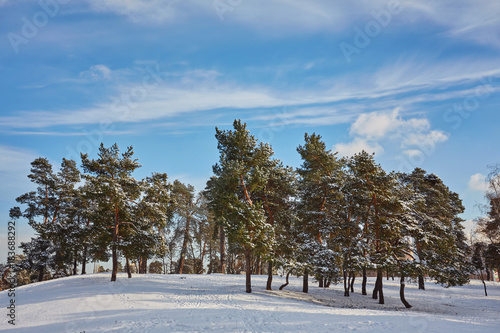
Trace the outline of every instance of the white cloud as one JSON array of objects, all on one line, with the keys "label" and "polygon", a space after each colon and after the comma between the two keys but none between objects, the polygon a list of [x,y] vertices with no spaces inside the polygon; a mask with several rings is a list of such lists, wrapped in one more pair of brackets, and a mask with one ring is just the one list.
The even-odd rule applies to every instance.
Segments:
[{"label": "white cloud", "polygon": [[445,141],[449,138],[449,134],[438,130],[432,130],[429,121],[425,118],[415,118],[403,119],[400,115],[400,110],[397,108],[390,112],[372,112],[359,115],[355,122],[351,126],[350,132],[353,137],[352,142],[340,144],[334,147],[347,151],[358,151],[362,149],[372,152],[379,153],[384,151],[379,141],[386,140],[399,144],[399,148],[403,149],[402,153],[410,157],[416,157],[421,155],[421,151],[434,151],[436,145]]},{"label": "white cloud", "polygon": [[357,137],[352,142],[348,143],[340,143],[333,146],[333,151],[337,152],[343,156],[351,156],[364,150],[369,153],[381,154],[384,150],[382,146],[375,142],[369,142],[368,140]]},{"label": "white cloud", "polygon": [[439,143],[443,143],[449,139],[449,134],[445,132],[437,130],[425,132],[411,132],[403,136],[403,145],[406,146],[429,147],[430,151]]},{"label": "white cloud", "polygon": [[84,81],[88,81],[93,82],[101,80],[110,80],[112,77],[112,71],[107,66],[100,64],[96,65],[94,65],[89,68],[89,70],[84,71],[79,74],[80,78],[84,80]]},{"label": "white cloud", "polygon": [[486,178],[488,178],[486,176],[480,173],[475,173],[477,174],[472,175],[468,183],[468,186],[469,190],[473,191],[486,192],[488,189],[488,183]]},{"label": "white cloud", "polygon": [[101,12],[112,12],[117,14],[126,16],[134,22],[149,23],[158,23],[175,21],[177,17],[181,16],[182,12],[176,6],[181,0],[104,0],[88,0],[93,10]]},{"label": "white cloud", "polygon": [[420,150],[416,149],[409,149],[404,151],[403,150],[403,155],[404,154],[410,158],[417,158],[422,156],[423,154],[424,153]]},{"label": "white cloud", "polygon": [[399,122],[398,117],[399,110],[395,109],[392,113],[385,113],[375,112],[367,113],[360,115],[351,127],[351,135],[356,135],[364,137],[368,139],[375,139],[384,137],[388,132],[393,130],[397,127]]}]

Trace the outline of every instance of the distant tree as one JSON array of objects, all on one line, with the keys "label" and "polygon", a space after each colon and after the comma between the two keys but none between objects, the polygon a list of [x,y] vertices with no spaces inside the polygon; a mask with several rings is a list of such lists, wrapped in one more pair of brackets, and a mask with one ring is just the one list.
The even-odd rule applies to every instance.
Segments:
[{"label": "distant tree", "polygon": [[495,269],[500,272],[500,164],[495,166],[491,167],[491,171],[488,177],[488,189],[485,194],[488,204],[484,209],[486,216],[478,219],[476,230],[483,238],[487,244],[484,252],[485,266],[490,269]]},{"label": "distant tree", "polygon": [[484,288],[485,296],[488,296],[487,291],[486,285],[484,279],[484,278],[485,262],[484,258],[485,256],[486,244],[479,242],[477,242],[473,244],[472,249],[473,247],[472,264],[475,269],[476,269],[481,281],[482,281]]},{"label": "distant tree", "polygon": [[149,273],[152,274],[162,274],[163,270],[163,266],[162,262],[158,261],[153,261],[155,262],[151,262],[149,266]]},{"label": "distant tree", "polygon": [[177,180],[173,184],[172,196],[176,204],[175,209],[175,215],[178,219],[178,227],[182,235],[183,239],[180,251],[180,256],[178,261],[176,273],[181,275],[183,272],[188,246],[191,241],[191,229],[196,221],[195,220],[199,202],[195,198],[195,188],[191,185],[186,185]]}]

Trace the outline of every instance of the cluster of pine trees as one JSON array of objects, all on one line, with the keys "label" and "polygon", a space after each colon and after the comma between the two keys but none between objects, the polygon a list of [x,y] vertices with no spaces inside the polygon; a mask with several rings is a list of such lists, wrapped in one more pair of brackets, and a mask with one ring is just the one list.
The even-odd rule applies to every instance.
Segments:
[{"label": "cluster of pine trees", "polygon": [[244,255],[246,263],[246,291],[251,292],[251,257],[262,257],[269,263],[268,290],[271,286],[273,264],[287,267],[289,271],[304,277],[304,291],[307,292],[309,275],[324,286],[343,280],[347,297],[356,273],[362,272],[362,293],[366,294],[367,271],[375,271],[378,277],[372,297],[384,303],[382,275],[386,270],[401,277],[401,299],[410,308],[404,297],[405,278],[419,278],[420,287],[424,289],[424,276],[429,276],[445,286],[461,285],[467,282],[471,268],[465,236],[459,215],[465,210],[457,193],[451,191],[437,176],[416,168],[411,174],[385,172],[375,161],[373,156],[364,151],[349,158],[340,158],[327,149],[319,134],[305,135],[305,143],[297,148],[303,163],[297,170],[285,166],[278,160],[273,158],[273,150],[268,144],[258,143],[241,121],[235,121],[231,131],[216,130],[220,160],[213,168],[214,174],[205,192],[215,218],[224,228],[230,243],[237,244]]},{"label": "cluster of pine trees", "polygon": [[[58,173],[53,171],[53,167],[46,158],[38,158],[31,163],[31,172],[28,176],[37,186],[37,190],[20,195],[16,200],[26,208],[22,211],[18,206],[10,210],[11,219],[26,218],[37,236],[20,246],[23,252],[16,265],[21,277],[20,282],[28,283],[48,278],[77,274],[77,265],[81,263],[81,273],[86,274],[88,262],[112,260],[112,281],[115,281],[121,263],[120,258],[125,258],[125,269],[131,277],[131,259],[141,274],[147,272],[147,261],[153,257],[166,258],[168,253],[172,262],[174,254],[180,253],[180,258],[174,265],[170,264],[177,273],[183,273],[186,263],[185,259],[189,244],[198,243],[204,251],[211,241],[209,227],[212,222],[201,195],[197,197],[193,187],[177,181],[169,182],[166,173],[155,173],[141,180],[134,179],[133,172],[141,166],[133,156],[132,146],[121,154],[116,144],[108,148],[101,144],[97,159],[91,159],[86,154],[81,156],[82,174],[74,161],[63,159]],[[204,253],[201,253],[199,261],[191,260],[192,271],[202,272]]]},{"label": "cluster of pine trees", "polygon": [[24,206],[11,209],[11,219],[26,218],[37,234],[30,242],[21,244],[24,253],[18,264],[18,270],[28,272],[31,281],[44,279],[44,275],[61,276],[77,273],[77,266],[81,263],[81,273],[85,275],[87,262],[112,260],[111,280],[115,282],[121,260],[125,259],[125,269],[131,277],[131,260],[138,265],[140,273],[147,273],[147,260],[154,258],[164,259],[162,265],[155,261],[155,271],[174,273],[238,273],[244,269],[246,276],[246,292],[251,292],[251,275],[268,271],[267,289],[271,289],[273,273],[281,267],[289,274],[303,276],[305,293],[311,276],[324,288],[343,281],[346,297],[352,292],[356,274],[362,277],[362,294],[367,295],[367,273],[374,272],[377,278],[372,297],[384,303],[382,276],[386,271],[401,278],[401,301],[410,308],[404,297],[405,279],[418,279],[420,288],[424,288],[424,276],[431,277],[445,286],[461,285],[467,282],[472,269],[471,250],[467,244],[459,215],[465,210],[458,195],[453,192],[435,175],[418,168],[409,174],[384,171],[371,154],[362,152],[351,157],[340,158],[329,150],[318,134],[305,135],[305,142],[297,148],[303,163],[296,170],[275,159],[271,145],[256,141],[242,121],[235,120],[232,130],[215,130],[220,159],[213,167],[213,175],[202,192],[197,194],[194,188],[179,181],[170,182],[165,173],[155,173],[141,180],[134,179],[133,173],[140,166],[131,147],[121,154],[116,144],[108,148],[101,144],[97,158],[93,159],[83,153],[81,157],[81,173],[75,161],[64,159],[57,174],[46,158],[39,158],[32,162],[30,178],[37,186],[37,190],[20,196],[16,200]]}]

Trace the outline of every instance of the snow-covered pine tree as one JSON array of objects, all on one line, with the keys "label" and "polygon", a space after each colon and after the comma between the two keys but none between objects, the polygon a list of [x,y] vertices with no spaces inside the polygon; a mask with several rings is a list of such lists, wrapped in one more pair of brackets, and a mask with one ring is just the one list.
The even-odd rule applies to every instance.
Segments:
[{"label": "snow-covered pine tree", "polygon": [[267,222],[266,211],[263,203],[258,201],[257,193],[263,190],[273,170],[278,162],[272,159],[273,151],[269,144],[259,143],[240,120],[235,120],[233,124],[234,131],[228,131],[216,129],[216,136],[220,156],[219,163],[213,166],[213,170],[219,185],[211,184],[214,191],[210,196],[217,202],[222,202],[219,214],[228,236],[229,241],[239,245],[243,248],[246,266],[246,292],[251,293],[251,255],[265,255],[272,251],[274,243],[274,230],[272,225]]},{"label": "snow-covered pine tree", "polygon": [[417,264],[419,283],[419,289],[425,289],[424,274],[436,278],[437,282],[447,286],[461,285],[468,282],[468,274],[472,271],[468,258],[468,249],[462,224],[463,220],[457,216],[465,211],[462,202],[457,193],[451,191],[436,174],[427,174],[425,170],[417,168],[410,174],[404,174],[400,175],[402,182],[411,188],[422,198],[413,208],[418,224],[411,236],[415,244],[415,255]]},{"label": "snow-covered pine tree", "polygon": [[339,275],[340,260],[339,253],[334,251],[343,245],[335,244],[332,236],[338,231],[335,227],[336,212],[341,196],[341,190],[343,160],[339,159],[330,151],[326,149],[326,144],[321,140],[321,136],[313,133],[312,135],[305,134],[305,144],[299,146],[297,150],[302,159],[302,166],[296,170],[299,175],[297,209],[298,223],[296,227],[299,241],[299,249],[301,265],[304,269],[304,292],[308,291],[307,282],[309,272],[315,274],[317,280],[322,282],[336,280]]},{"label": "snow-covered pine tree", "polygon": [[[74,161],[63,159],[59,173],[53,172],[51,163],[45,158],[37,158],[32,163],[31,173],[27,176],[37,185],[37,190],[23,194],[16,199],[17,203],[28,205],[21,215],[28,219],[29,225],[37,232],[37,237],[23,247],[27,251],[36,251],[33,255],[26,253],[27,260],[31,260],[41,248],[45,248],[43,256],[47,261],[46,267],[51,267],[62,275],[69,275],[68,268],[78,259],[77,236],[76,232],[78,228],[76,224],[74,202],[78,196],[78,192],[75,186],[80,180],[80,173]],[[45,270],[41,261],[36,261],[39,272],[39,279],[43,280]]]},{"label": "snow-covered pine tree", "polygon": [[112,240],[111,244],[112,254],[112,272],[111,281],[116,281],[116,277],[118,270],[118,248],[120,241],[120,226],[129,221],[131,216],[133,201],[138,199],[141,194],[141,187],[139,181],[132,177],[132,173],[141,165],[132,157],[134,153],[132,147],[128,147],[126,151],[120,155],[120,153],[117,143],[107,149],[101,142],[97,159],[90,159],[88,154],[81,154],[83,168],[85,173],[84,177],[91,185],[90,189],[94,191],[91,195],[97,201],[99,209],[94,217],[94,223],[100,225],[102,230],[108,228],[112,230]]}]

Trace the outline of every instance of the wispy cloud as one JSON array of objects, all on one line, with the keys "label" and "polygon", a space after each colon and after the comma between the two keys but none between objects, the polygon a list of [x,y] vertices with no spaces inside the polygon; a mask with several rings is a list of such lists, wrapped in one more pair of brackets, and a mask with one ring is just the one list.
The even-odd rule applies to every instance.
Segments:
[{"label": "wispy cloud", "polygon": [[[59,126],[73,126],[103,123],[137,123],[171,119],[195,113],[203,114],[207,111],[224,110],[259,110],[288,107],[286,114],[258,114],[252,118],[257,121],[267,122],[272,119],[280,124],[325,125],[352,123],[359,115],[377,110],[392,110],[403,105],[402,113],[407,113],[416,104],[439,100],[443,101],[464,96],[472,92],[475,86],[493,84],[485,78],[500,74],[500,69],[494,62],[468,63],[466,59],[443,62],[426,69],[414,61],[400,62],[398,66],[388,65],[374,73],[351,73],[350,77],[342,75],[307,90],[292,86],[281,90],[264,83],[252,85],[227,78],[223,73],[213,70],[191,68],[181,71],[146,73],[139,79],[124,84],[120,79],[125,72],[129,77],[139,76],[126,69],[112,70],[103,64],[95,65],[76,76],[74,84],[84,84],[86,80],[107,80],[108,91],[116,91],[107,101],[81,109],[18,111],[14,114],[0,117],[0,130],[53,128]],[[404,127],[392,111],[383,115],[367,114],[358,119],[352,128],[353,134],[369,139],[384,136],[391,126]],[[437,142],[445,140],[445,136],[436,133],[425,136]],[[409,137],[406,144],[424,139],[416,134],[413,138]],[[376,123],[368,117],[376,117],[377,126],[363,126],[364,123]],[[413,126],[427,126],[421,119],[419,124],[406,124]],[[456,75],[458,66],[462,68],[460,74]],[[446,69],[437,70],[439,66]]]},{"label": "wispy cloud", "polygon": [[[241,24],[269,34],[294,33],[298,30],[305,31],[329,31],[334,32],[343,29],[353,28],[356,24],[366,23],[373,18],[369,14],[373,11],[385,10],[391,2],[386,0],[337,1],[331,0],[310,0],[306,2],[298,0],[252,0],[254,1],[227,2],[224,17],[224,24]],[[402,26],[418,25],[431,23],[443,29],[443,34],[453,38],[466,39],[479,43],[500,46],[500,36],[495,32],[500,30],[500,5],[497,1],[483,0],[450,0],[440,1],[426,0],[416,1],[402,0],[397,2],[403,10],[390,22],[396,22],[394,26],[398,29]],[[109,12],[128,17],[131,21],[143,24],[169,24],[202,16],[214,20],[221,20],[215,1],[197,0],[105,0],[87,0],[92,10],[100,12]]]}]

